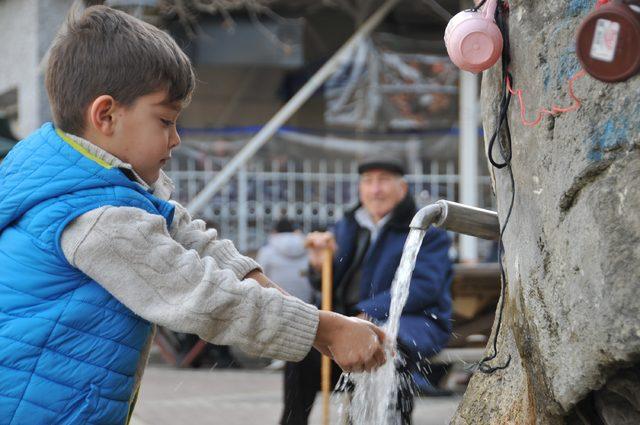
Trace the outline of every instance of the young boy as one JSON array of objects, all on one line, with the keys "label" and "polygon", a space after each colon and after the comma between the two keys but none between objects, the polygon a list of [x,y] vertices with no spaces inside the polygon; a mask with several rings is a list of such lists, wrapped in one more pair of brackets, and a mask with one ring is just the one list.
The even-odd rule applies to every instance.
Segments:
[{"label": "young boy", "polygon": [[45,81],[56,126],[49,123],[15,146],[0,167],[0,424],[125,424],[149,353],[154,324],[194,334],[216,344],[234,344],[253,354],[290,361],[301,360],[313,346],[349,371],[371,370],[384,362],[383,332],[369,322],[320,311],[283,292],[264,275],[256,262],[239,254],[231,242],[217,239],[216,230],[206,230],[201,220],[193,220],[181,205],[167,201],[172,184],[160,169],[180,142],[175,122],[191,95],[195,78],[189,61],[172,39],[161,31],[123,13],[104,7],[91,7],[68,27],[53,45]]}]

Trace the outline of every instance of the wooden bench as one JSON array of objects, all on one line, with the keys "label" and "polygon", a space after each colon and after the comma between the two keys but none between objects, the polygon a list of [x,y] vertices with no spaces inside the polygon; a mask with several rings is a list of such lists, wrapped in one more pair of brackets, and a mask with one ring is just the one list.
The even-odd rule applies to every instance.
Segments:
[{"label": "wooden bench", "polygon": [[489,337],[494,318],[495,310],[500,293],[500,272],[498,263],[479,263],[475,264],[455,264],[453,268],[454,274],[451,290],[453,305],[453,325],[452,338],[448,346],[438,354],[430,359],[430,364],[468,364],[480,361],[484,355],[485,347]]}]

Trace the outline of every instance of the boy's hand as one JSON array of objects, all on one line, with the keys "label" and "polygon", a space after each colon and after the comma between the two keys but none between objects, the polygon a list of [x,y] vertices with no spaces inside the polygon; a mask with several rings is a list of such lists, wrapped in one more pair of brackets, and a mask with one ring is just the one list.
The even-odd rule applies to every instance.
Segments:
[{"label": "boy's hand", "polygon": [[384,350],[385,333],[372,323],[356,318],[343,316],[334,312],[321,311],[319,323],[314,346],[322,353],[330,357],[346,372],[360,372],[374,370],[386,362]]},{"label": "boy's hand", "polygon": [[323,253],[326,248],[330,248],[334,253],[337,249],[337,247],[334,235],[329,232],[312,232],[307,235],[305,242],[305,247],[307,247],[309,254],[309,260],[311,265],[315,270],[320,271],[323,263]]}]

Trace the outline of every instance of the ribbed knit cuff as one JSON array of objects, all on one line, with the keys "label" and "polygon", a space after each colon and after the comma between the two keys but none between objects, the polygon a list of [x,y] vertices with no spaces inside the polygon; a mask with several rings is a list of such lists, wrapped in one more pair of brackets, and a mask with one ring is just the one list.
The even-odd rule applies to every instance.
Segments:
[{"label": "ribbed knit cuff", "polygon": [[239,280],[244,279],[247,274],[252,271],[257,269],[262,271],[260,265],[255,261],[249,257],[241,255],[230,240],[220,240],[216,245],[215,253],[212,255],[218,264],[223,268],[231,269]]},{"label": "ribbed knit cuff", "polygon": [[280,314],[281,320],[281,325],[265,351],[262,355],[265,357],[295,362],[302,360],[309,352],[315,339],[319,320],[319,314],[318,310],[315,306],[305,303],[295,297],[287,296],[283,300],[282,310]]}]

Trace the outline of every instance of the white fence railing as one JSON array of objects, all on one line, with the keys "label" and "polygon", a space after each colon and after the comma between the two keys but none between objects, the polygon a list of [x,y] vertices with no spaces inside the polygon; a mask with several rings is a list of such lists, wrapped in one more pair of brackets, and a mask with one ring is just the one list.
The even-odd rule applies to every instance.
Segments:
[{"label": "white fence railing", "polygon": [[[243,252],[253,251],[263,245],[275,222],[285,215],[304,232],[330,227],[351,207],[357,202],[358,177],[356,161],[338,160],[315,160],[308,159],[297,161],[255,161],[241,168],[239,173],[212,199],[199,216],[218,229],[221,237],[232,239]],[[412,171],[405,177],[419,206],[423,206],[436,199],[458,200],[459,178],[454,161],[433,161],[425,163],[417,161],[408,168]],[[177,186],[173,197],[186,205],[216,174],[216,159],[206,158],[186,158],[166,171]],[[479,207],[493,208],[489,176],[479,178]]]}]

